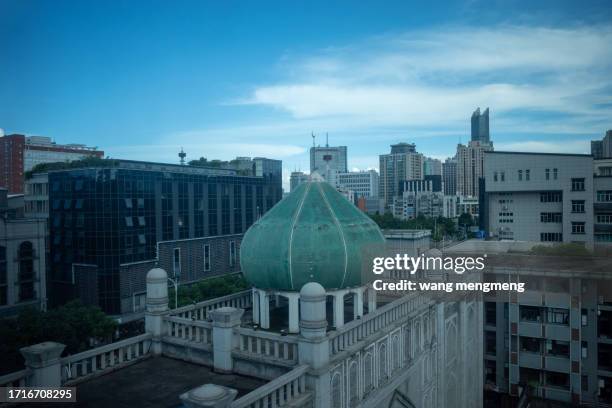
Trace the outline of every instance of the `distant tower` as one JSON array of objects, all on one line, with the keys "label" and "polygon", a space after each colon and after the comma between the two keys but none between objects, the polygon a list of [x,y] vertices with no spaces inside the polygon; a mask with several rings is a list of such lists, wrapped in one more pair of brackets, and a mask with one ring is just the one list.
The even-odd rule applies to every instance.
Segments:
[{"label": "distant tower", "polygon": [[471,119],[471,141],[476,141],[482,144],[486,143],[490,143],[489,122],[489,108],[486,108],[482,114],[479,107],[473,113]]},{"label": "distant tower", "polygon": [[178,155],[180,159],[180,164],[183,165],[185,164],[186,153],[184,152],[182,147],[181,146],[181,150],[178,154]]}]

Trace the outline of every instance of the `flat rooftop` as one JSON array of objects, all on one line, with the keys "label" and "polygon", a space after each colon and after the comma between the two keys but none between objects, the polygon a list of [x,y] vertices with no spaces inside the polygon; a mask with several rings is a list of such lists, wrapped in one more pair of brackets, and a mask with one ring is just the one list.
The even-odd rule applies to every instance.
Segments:
[{"label": "flat rooftop", "polygon": [[86,408],[132,408],[137,407],[142,408],[181,407],[179,395],[201,385],[209,383],[231,387],[238,391],[238,398],[265,384],[264,380],[233,374],[219,374],[204,366],[166,357],[152,357],[110,373],[77,384],[77,403],[57,403],[51,404],[56,408],[64,407],[69,408],[81,407]]}]

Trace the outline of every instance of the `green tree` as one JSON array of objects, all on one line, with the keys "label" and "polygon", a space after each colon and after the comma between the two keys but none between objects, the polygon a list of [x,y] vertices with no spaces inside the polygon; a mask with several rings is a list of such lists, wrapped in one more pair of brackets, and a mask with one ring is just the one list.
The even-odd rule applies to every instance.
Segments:
[{"label": "green tree", "polygon": [[18,370],[23,367],[23,359],[18,349],[26,346],[47,341],[55,341],[66,345],[65,353],[72,354],[86,350],[94,344],[101,342],[110,342],[117,325],[115,321],[102,312],[98,307],[84,305],[78,301],[72,301],[61,307],[45,312],[32,308],[23,308],[17,317],[0,320],[0,353],[3,357],[3,363],[0,368],[0,373]]},{"label": "green tree", "polygon": [[[178,295],[178,307],[199,302],[213,298],[224,296],[247,289],[249,286],[245,279],[240,275],[236,274],[217,277],[208,279],[189,285],[179,286]],[[175,294],[173,287],[169,291],[170,307],[174,308],[174,302]]]}]

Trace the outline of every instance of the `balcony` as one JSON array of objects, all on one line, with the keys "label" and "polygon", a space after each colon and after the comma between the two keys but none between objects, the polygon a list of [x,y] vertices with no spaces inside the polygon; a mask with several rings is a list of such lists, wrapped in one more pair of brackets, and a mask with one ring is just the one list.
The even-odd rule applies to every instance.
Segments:
[{"label": "balcony", "polygon": [[545,324],[545,337],[552,340],[570,341],[570,335],[571,331],[569,325],[557,324]]},{"label": "balcony", "polygon": [[519,366],[539,370],[543,369],[542,361],[542,357],[540,353],[537,353],[525,351],[521,351],[519,354]]},{"label": "balcony", "polygon": [[571,366],[569,357],[553,356],[545,356],[545,366],[546,370],[565,373],[569,373]]},{"label": "balcony", "polygon": [[519,335],[522,336],[529,337],[542,338],[543,336],[542,330],[543,326],[541,323],[537,322],[521,321],[519,324]]}]

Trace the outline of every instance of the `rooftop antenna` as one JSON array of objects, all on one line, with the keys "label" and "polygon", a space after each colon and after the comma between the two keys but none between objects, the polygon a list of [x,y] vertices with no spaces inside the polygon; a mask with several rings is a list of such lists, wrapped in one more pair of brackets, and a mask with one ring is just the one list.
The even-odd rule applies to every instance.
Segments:
[{"label": "rooftop antenna", "polygon": [[184,165],[185,164],[185,160],[186,154],[181,146],[181,150],[178,154],[178,155],[180,159],[180,165]]},{"label": "rooftop antenna", "polygon": [[313,149],[315,146],[315,136],[314,132],[311,132],[311,135],[313,143]]},{"label": "rooftop antenna", "polygon": [[326,147],[329,147],[328,140],[328,132],[326,132]]}]

